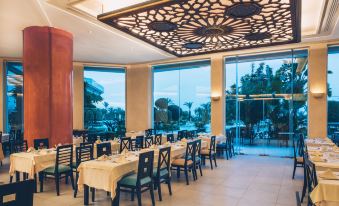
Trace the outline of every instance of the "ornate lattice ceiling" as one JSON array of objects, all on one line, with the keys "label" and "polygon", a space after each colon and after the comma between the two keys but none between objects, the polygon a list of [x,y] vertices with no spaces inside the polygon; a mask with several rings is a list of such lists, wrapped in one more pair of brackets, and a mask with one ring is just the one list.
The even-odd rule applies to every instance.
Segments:
[{"label": "ornate lattice ceiling", "polygon": [[186,56],[216,52],[290,43],[300,42],[300,10],[301,0],[161,0],[149,2],[120,10],[107,13],[98,16],[99,20],[113,27],[123,31],[166,51],[178,56]]}]

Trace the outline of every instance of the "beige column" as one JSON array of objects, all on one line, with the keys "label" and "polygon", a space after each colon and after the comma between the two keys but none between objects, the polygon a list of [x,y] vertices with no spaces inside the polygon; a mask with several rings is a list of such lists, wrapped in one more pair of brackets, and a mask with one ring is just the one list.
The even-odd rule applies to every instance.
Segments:
[{"label": "beige column", "polygon": [[5,128],[5,115],[6,113],[5,109],[6,107],[5,102],[6,104],[5,99],[6,92],[5,89],[5,73],[4,60],[0,58],[0,106],[1,104],[0,113],[0,131],[5,132],[4,130]]},{"label": "beige column", "polygon": [[[327,71],[328,51],[326,43],[321,45],[314,45],[309,48],[309,58],[308,81],[308,137],[311,138],[320,137],[324,138],[327,137]],[[316,97],[311,93],[323,93],[324,95],[320,97]]]},{"label": "beige column", "polygon": [[74,63],[73,66],[73,117],[73,129],[80,129],[78,130],[84,129],[84,68],[83,64],[78,63]]},{"label": "beige column", "polygon": [[211,131],[213,135],[224,135],[225,133],[225,79],[224,58],[220,55],[213,55],[211,58],[211,114]]},{"label": "beige column", "polygon": [[152,100],[152,73],[151,66],[146,64],[139,64],[135,65],[131,65],[127,66],[126,73],[126,131],[142,131],[148,129],[152,127],[152,109],[153,105]]}]

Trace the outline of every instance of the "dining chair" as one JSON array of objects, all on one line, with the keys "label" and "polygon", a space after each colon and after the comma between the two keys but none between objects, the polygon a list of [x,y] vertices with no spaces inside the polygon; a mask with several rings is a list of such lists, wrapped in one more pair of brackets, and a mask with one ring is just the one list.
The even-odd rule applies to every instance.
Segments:
[{"label": "dining chair", "polygon": [[184,158],[179,158],[174,160],[171,165],[173,170],[176,170],[177,172],[177,178],[180,178],[180,172],[183,171],[184,171],[185,176],[186,180],[186,184],[189,185],[189,183],[188,172],[192,172],[194,180],[195,180],[195,175],[196,177],[194,166],[195,168],[195,155],[196,143],[193,141],[187,143],[186,150]]},{"label": "dining chair", "polygon": [[57,151],[56,158],[55,166],[52,166],[45,169],[41,172],[39,173],[40,187],[40,192],[43,192],[43,186],[44,178],[50,176],[54,177],[56,186],[57,197],[58,196],[60,195],[59,183],[61,178],[66,178],[70,177],[73,190],[75,189],[74,184],[73,172],[72,168],[73,154],[73,145],[64,145],[62,146],[57,147]]},{"label": "dining chair", "polygon": [[205,161],[207,157],[210,161],[210,165],[212,170],[213,170],[213,164],[212,160],[214,160],[215,167],[217,167],[216,158],[216,152],[215,154],[216,146],[216,136],[211,136],[210,141],[209,148],[207,149],[202,149],[201,151],[201,155],[203,163],[205,164]]},{"label": "dining chair", "polygon": [[[76,183],[78,182],[79,174],[78,168],[81,163],[87,161],[93,160],[93,146],[89,145],[84,145],[86,146],[81,146],[76,148],[76,161],[74,166],[73,164],[73,171],[75,172],[76,176],[75,183]],[[75,187],[74,194],[74,198],[76,198],[77,193],[78,189],[78,185],[76,184]]]},{"label": "dining chair", "polygon": [[175,143],[173,142],[175,142],[174,138],[174,134],[167,134],[167,142]]},{"label": "dining chair", "polygon": [[162,143],[162,134],[156,134],[154,138],[154,144],[157,145],[161,145]]},{"label": "dining chair", "polygon": [[[5,206],[23,206],[21,205],[29,206],[33,206],[33,199],[35,187],[35,183],[34,180],[26,180],[24,181],[0,185],[0,205]],[[15,197],[14,200],[11,200],[4,202],[4,197],[7,196],[11,196]]]},{"label": "dining chair", "polygon": [[14,144],[14,152],[18,153],[19,152],[25,152],[29,149],[28,148],[27,140],[23,140],[19,141],[16,141]]},{"label": "dining chair", "polygon": [[177,137],[177,141],[182,141],[180,140],[184,138],[184,136],[183,131],[178,131]]},{"label": "dining chair", "polygon": [[135,144],[134,149],[143,149],[144,147],[144,136],[136,136],[135,140]]},{"label": "dining chair", "polygon": [[34,148],[37,149],[45,149],[49,148],[49,139],[47,138],[43,138],[39,139],[34,139]]},{"label": "dining chair", "polygon": [[146,137],[145,138],[145,148],[148,148],[153,145],[153,137],[152,136],[148,136]]},{"label": "dining chair", "polygon": [[310,197],[310,194],[313,190],[318,184],[318,182],[316,170],[315,164],[311,161],[309,160],[308,155],[305,155],[304,161],[306,172],[307,185],[308,197],[308,206],[314,206]]},{"label": "dining chair", "polygon": [[82,142],[84,143],[80,143],[80,147],[86,146],[90,146],[94,147],[94,143],[86,142]]},{"label": "dining chair", "polygon": [[[194,169],[197,170],[195,169],[199,168],[200,174],[202,176],[203,176],[202,172],[202,168],[201,164],[202,166],[201,153],[201,141],[202,143],[201,139],[196,139],[198,140],[194,140],[195,144],[196,144],[195,155],[195,165]],[[197,174],[195,171],[195,179],[198,179]]]},{"label": "dining chair", "polygon": [[123,137],[125,138],[121,138],[120,141],[120,154],[123,150],[128,149],[126,150],[131,150],[131,137]]},{"label": "dining chair", "polygon": [[118,182],[117,187],[117,193],[116,195],[117,205],[119,205],[120,194],[121,192],[122,191],[131,193],[131,199],[133,202],[134,198],[134,194],[136,193],[138,201],[138,206],[142,206],[141,199],[141,193],[146,191],[149,190],[150,192],[152,202],[152,206],[156,205],[155,204],[153,186],[153,178],[152,180],[153,173],[154,151],[147,151],[149,152],[140,153],[139,157],[138,168],[137,173],[135,173],[128,175],[124,177]]},{"label": "dining chair", "polygon": [[299,134],[297,138],[297,142],[296,142],[294,137],[292,141],[293,143],[293,152],[294,162],[292,178],[293,180],[295,177],[295,172],[297,167],[304,167],[304,139],[302,134]]},{"label": "dining chair", "polygon": [[168,186],[169,194],[172,195],[171,183],[170,166],[171,151],[171,147],[167,147],[159,149],[159,154],[158,159],[157,166],[153,171],[153,177],[155,188],[156,189],[158,190],[159,201],[162,201],[161,184],[162,183],[166,183]]},{"label": "dining chair", "polygon": [[106,143],[101,143],[96,145],[97,149],[97,158],[102,157],[100,156],[106,155],[108,156],[112,154],[111,149],[111,143],[109,142],[104,142]]}]

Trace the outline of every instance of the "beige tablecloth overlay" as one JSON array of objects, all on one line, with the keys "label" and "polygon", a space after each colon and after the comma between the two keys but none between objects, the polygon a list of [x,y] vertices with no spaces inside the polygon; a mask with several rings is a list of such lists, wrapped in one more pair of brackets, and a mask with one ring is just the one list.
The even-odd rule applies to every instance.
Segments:
[{"label": "beige tablecloth overlay", "polygon": [[24,152],[11,154],[10,159],[10,168],[9,173],[12,177],[14,175],[15,171],[28,173],[29,178],[33,180],[35,174],[49,167],[54,166],[56,159],[56,153],[57,152],[53,151],[49,153],[40,154],[30,153]]},{"label": "beige tablecloth overlay", "polygon": [[3,148],[2,147],[2,143],[0,143],[0,161],[4,160],[5,157],[4,156]]},{"label": "beige tablecloth overlay", "polygon": [[317,205],[325,206],[334,205],[339,205],[339,180],[319,180],[318,184],[311,193],[310,198],[311,196],[312,202],[313,202]]}]

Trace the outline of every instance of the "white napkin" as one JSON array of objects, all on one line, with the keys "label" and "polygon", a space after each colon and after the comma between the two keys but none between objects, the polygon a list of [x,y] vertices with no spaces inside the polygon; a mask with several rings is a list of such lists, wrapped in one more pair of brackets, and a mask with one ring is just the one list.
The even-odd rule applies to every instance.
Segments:
[{"label": "white napkin", "polygon": [[154,144],[149,147],[151,149],[156,149],[158,147]]},{"label": "white napkin", "polygon": [[35,151],[35,148],[33,147],[29,147],[31,148],[28,148],[27,152],[29,153]]},{"label": "white napkin", "polygon": [[187,142],[187,140],[188,139],[184,138],[180,140],[183,142]]},{"label": "white napkin", "polygon": [[103,155],[99,157],[98,160],[101,161],[109,160],[110,159],[107,155]]},{"label": "white napkin", "polygon": [[171,142],[168,141],[163,145],[167,146],[171,146]]}]

